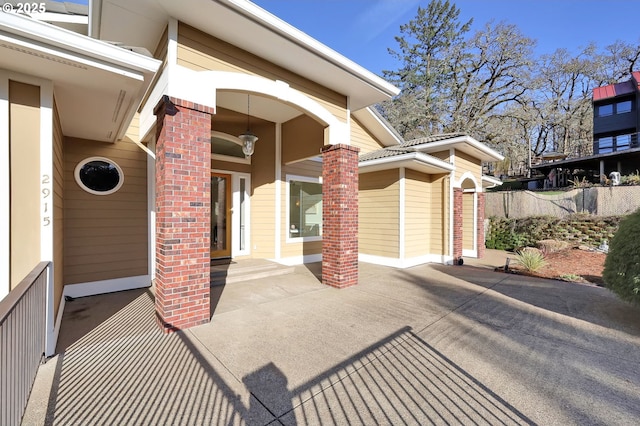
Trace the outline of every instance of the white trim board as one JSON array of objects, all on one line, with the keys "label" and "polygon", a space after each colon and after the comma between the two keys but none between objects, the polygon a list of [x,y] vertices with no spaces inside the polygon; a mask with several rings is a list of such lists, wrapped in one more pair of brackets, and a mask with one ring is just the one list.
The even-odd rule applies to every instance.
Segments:
[{"label": "white trim board", "polygon": [[63,295],[74,298],[83,297],[115,292],[143,288],[151,287],[151,277],[148,275],[142,275],[130,277],[97,281],[75,284],[65,285]]},{"label": "white trim board", "polygon": [[364,254],[359,254],[358,260],[362,262],[403,269],[425,264],[433,263],[440,264],[448,264],[453,261],[449,256],[432,254],[409,258],[404,259]]}]

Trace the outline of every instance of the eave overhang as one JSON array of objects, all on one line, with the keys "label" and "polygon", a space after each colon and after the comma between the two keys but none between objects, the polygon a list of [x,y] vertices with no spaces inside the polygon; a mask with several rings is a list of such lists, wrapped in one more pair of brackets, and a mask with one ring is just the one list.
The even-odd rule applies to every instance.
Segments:
[{"label": "eave overhang", "polygon": [[132,118],[160,63],[155,59],[39,21],[15,14],[0,13],[0,68],[13,72],[52,81],[64,135],[72,137],[112,142],[123,137]]},{"label": "eave overhang", "polygon": [[399,145],[404,141],[402,137],[393,128],[373,107],[369,107],[353,112],[353,116],[370,131],[373,135],[383,146],[387,147]]},{"label": "eave overhang", "polygon": [[[399,89],[364,68],[251,2],[246,0],[139,0],[135,2],[128,0],[98,0],[91,11],[100,14],[100,19],[90,18],[92,34],[102,39],[119,41],[128,45],[143,46],[153,51],[170,18],[182,22],[326,87],[349,98],[351,111],[355,111],[388,99],[398,94]],[[122,22],[135,23],[137,25],[126,25]]]},{"label": "eave overhang", "polygon": [[409,145],[416,150],[428,153],[447,150],[452,148],[467,154],[482,161],[491,162],[504,160],[504,156],[486,145],[467,135],[463,135],[447,139],[438,141],[413,144]]},{"label": "eave overhang", "polygon": [[491,188],[493,187],[502,185],[504,183],[499,179],[492,176],[484,175],[483,175],[481,179],[483,188]]},{"label": "eave overhang", "polygon": [[439,174],[448,173],[454,170],[454,166],[449,163],[432,156],[419,152],[409,152],[389,157],[379,158],[359,162],[359,173],[366,173],[384,170],[394,169],[403,167],[429,174]]}]

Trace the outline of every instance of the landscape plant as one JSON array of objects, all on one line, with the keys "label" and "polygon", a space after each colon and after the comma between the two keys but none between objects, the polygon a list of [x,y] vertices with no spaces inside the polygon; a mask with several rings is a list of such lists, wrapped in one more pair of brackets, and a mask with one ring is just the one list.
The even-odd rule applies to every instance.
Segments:
[{"label": "landscape plant", "polygon": [[606,287],[613,291],[622,299],[631,302],[640,303],[640,237],[640,209],[624,218],[620,223],[619,227],[610,242],[609,247],[609,251],[605,261],[605,265],[603,273],[603,278]]},{"label": "landscape plant", "polygon": [[547,263],[542,252],[537,249],[526,248],[521,250],[516,253],[516,260],[526,271],[531,272],[535,272],[544,267]]}]

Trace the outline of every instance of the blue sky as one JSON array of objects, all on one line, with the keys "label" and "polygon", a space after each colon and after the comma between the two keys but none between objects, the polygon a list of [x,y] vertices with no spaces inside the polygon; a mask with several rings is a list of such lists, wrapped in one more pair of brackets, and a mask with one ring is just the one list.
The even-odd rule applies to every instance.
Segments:
[{"label": "blue sky", "polygon": [[[593,40],[601,48],[618,40],[636,43],[640,42],[636,10],[640,4],[640,0],[452,0],[461,11],[460,20],[464,22],[474,17],[473,31],[482,27],[489,21],[504,21],[518,26],[523,34],[538,41],[537,54],[550,53],[561,47],[575,52]],[[385,69],[396,69],[400,67],[388,53],[387,48],[396,48],[395,36],[400,35],[399,26],[415,17],[418,6],[427,7],[429,0],[253,0],[256,4],[378,75]]]},{"label": "blue sky", "polygon": [[[491,20],[497,22],[504,21],[518,26],[524,35],[536,39],[538,43],[536,54],[552,53],[558,48],[565,48],[574,53],[591,42],[596,42],[600,48],[620,40],[640,44],[640,33],[637,22],[637,10],[640,5],[640,0],[449,0],[461,10],[460,21],[465,23],[470,17],[474,19],[473,31],[482,27]],[[427,7],[429,0],[251,0],[256,4],[376,74],[381,75],[382,70],[395,70],[400,66],[387,51],[389,47],[396,48],[395,36],[400,35],[399,26],[415,17],[418,6]],[[66,0],[86,4],[88,0]]]}]

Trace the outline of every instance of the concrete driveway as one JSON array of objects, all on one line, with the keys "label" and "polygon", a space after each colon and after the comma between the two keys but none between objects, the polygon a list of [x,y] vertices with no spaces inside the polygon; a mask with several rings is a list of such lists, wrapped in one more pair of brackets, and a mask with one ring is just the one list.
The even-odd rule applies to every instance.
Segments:
[{"label": "concrete driveway", "polygon": [[621,302],[603,288],[496,273],[489,269],[466,266],[423,266],[402,270],[361,263],[359,286],[338,290],[321,285],[312,272],[301,266],[292,274],[212,288],[215,311],[211,324],[163,336],[154,323],[152,294],[143,290],[78,299],[67,304],[57,355],[41,367],[23,424],[248,424],[255,425],[358,424],[584,424],[632,425],[640,419],[640,309]]}]

